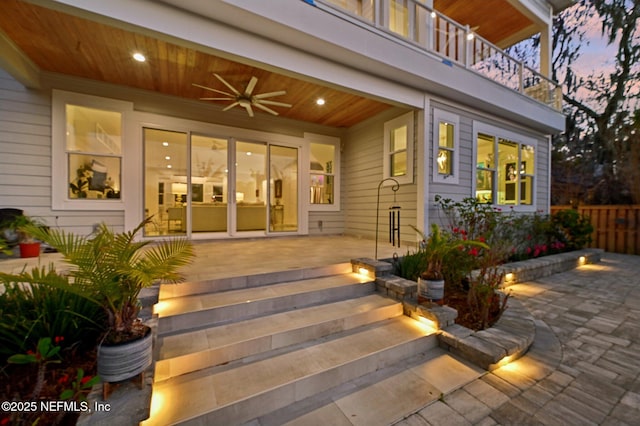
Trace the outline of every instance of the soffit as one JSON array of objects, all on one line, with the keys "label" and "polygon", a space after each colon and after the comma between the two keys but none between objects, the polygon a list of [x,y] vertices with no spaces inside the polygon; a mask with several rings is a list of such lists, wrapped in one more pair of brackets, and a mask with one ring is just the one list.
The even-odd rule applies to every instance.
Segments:
[{"label": "soffit", "polygon": [[[41,70],[131,87],[189,99],[204,97],[217,97],[216,93],[193,87],[193,82],[224,91],[230,90],[213,76],[214,72],[220,75],[239,91],[243,91],[253,75],[259,79],[253,94],[287,90],[286,94],[271,99],[277,101],[292,104],[291,108],[268,106],[284,117],[334,127],[350,127],[389,108],[389,104],[323,85],[219,57],[194,48],[190,48],[139,32],[120,28],[17,0],[3,0],[0,28],[25,55]],[[144,51],[148,61],[141,64],[132,59],[131,54],[136,50]],[[230,101],[209,101],[220,109],[228,105]],[[323,107],[317,106],[315,102],[320,96],[327,101]],[[267,114],[255,108],[255,114]]]},{"label": "soffit", "polygon": [[481,36],[499,47],[504,47],[503,41],[513,42],[513,35],[518,34],[523,40],[539,32],[532,21],[514,7],[506,0],[434,0],[434,9],[463,25],[467,25]]}]

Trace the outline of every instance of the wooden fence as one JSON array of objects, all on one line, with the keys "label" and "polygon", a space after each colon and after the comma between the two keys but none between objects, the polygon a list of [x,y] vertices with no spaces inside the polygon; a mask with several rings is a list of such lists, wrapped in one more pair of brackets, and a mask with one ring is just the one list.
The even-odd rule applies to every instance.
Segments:
[{"label": "wooden fence", "polygon": [[[587,205],[578,207],[578,211],[581,215],[589,217],[594,230],[590,247],[601,248],[607,251],[619,253],[632,254],[640,255],[640,205],[598,205],[590,206]],[[570,209],[570,206],[551,206],[551,213],[561,210]]]}]

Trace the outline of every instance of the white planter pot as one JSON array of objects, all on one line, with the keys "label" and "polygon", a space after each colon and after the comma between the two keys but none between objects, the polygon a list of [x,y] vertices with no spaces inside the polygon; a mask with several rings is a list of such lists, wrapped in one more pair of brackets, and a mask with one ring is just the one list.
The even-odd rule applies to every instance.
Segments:
[{"label": "white planter pot", "polygon": [[145,336],[137,340],[115,345],[99,345],[97,356],[97,372],[103,382],[107,382],[112,383],[122,381],[136,376],[144,371],[152,363],[152,333],[150,332]]}]

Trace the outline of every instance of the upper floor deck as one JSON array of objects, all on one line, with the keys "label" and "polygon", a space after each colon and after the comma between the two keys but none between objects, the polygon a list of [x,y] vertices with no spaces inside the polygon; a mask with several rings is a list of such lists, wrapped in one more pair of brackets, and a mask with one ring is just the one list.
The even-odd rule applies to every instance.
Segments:
[{"label": "upper floor deck", "polygon": [[[502,0],[477,2],[471,1],[435,1],[435,5],[431,7],[425,1],[411,0],[305,0],[326,12],[356,25],[367,27],[380,35],[400,42],[428,55],[436,55],[447,65],[464,68],[547,105],[557,111],[562,111],[562,92],[559,84],[508,53],[495,43],[499,43],[505,47],[538,32],[545,32],[540,37],[547,35],[551,21],[551,4],[541,1],[528,6],[534,10],[523,8],[516,9],[509,1]],[[435,8],[441,8],[468,22],[463,25]],[[541,43],[541,58],[533,60],[540,65],[544,61],[542,55],[549,56],[548,47]],[[539,22],[535,22],[536,8]],[[485,32],[487,39],[480,34]]]}]

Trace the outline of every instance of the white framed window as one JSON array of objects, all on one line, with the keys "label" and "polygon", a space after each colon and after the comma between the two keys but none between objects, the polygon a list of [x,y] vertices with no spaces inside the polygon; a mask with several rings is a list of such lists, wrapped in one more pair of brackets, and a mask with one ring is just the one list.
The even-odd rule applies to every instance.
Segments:
[{"label": "white framed window", "polygon": [[384,153],[383,174],[384,178],[393,178],[400,184],[409,184],[413,183],[414,166],[413,164],[414,140],[414,112],[410,112],[384,123]]},{"label": "white framed window", "polygon": [[454,184],[458,184],[459,180],[459,116],[442,110],[434,109],[433,114],[433,181]]},{"label": "white framed window", "polygon": [[536,158],[537,144],[535,139],[482,123],[474,123],[474,157],[476,161],[474,188],[475,197],[481,202],[489,203],[498,206],[508,206],[521,211],[534,211],[536,198],[536,180],[537,162]]},{"label": "white framed window", "polygon": [[328,136],[306,133],[305,137],[309,142],[309,211],[340,211],[340,139]]},{"label": "white framed window", "polygon": [[63,210],[124,210],[123,200],[126,175],[123,159],[125,150],[123,142],[125,113],[133,109],[131,103],[122,101],[62,91],[54,90],[52,106],[52,208]]}]

